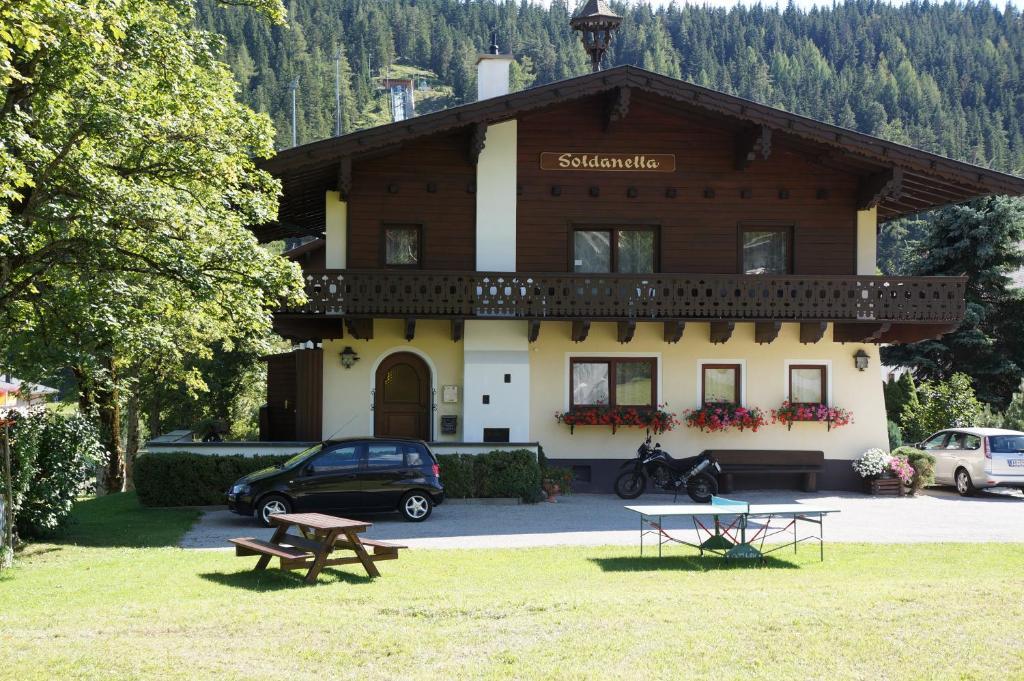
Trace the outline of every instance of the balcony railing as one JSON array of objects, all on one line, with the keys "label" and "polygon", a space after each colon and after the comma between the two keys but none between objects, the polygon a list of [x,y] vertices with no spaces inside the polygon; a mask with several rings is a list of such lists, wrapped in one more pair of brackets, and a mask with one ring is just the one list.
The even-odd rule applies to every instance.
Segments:
[{"label": "balcony railing", "polygon": [[956,322],[964,315],[966,277],[918,277],[794,275],[788,276],[693,274],[653,274],[649,275],[361,270],[335,270],[305,273],[308,303],[285,312],[356,317],[395,317],[650,320],[829,320],[833,321]]}]

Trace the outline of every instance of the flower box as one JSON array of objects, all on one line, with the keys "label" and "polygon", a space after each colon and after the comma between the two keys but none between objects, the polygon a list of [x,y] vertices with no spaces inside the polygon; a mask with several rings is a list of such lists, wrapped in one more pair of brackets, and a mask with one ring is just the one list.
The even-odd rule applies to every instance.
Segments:
[{"label": "flower box", "polygon": [[825,422],[829,430],[847,425],[853,422],[853,416],[851,412],[839,407],[833,407],[823,404],[797,404],[786,401],[778,408],[771,411],[772,423],[779,423],[791,429],[794,422]]},{"label": "flower box", "polygon": [[892,477],[885,477],[877,478],[865,481],[866,491],[870,494],[884,496],[901,496],[904,494],[903,487],[903,483],[900,478],[894,476]]},{"label": "flower box", "polygon": [[630,427],[643,427],[651,429],[656,435],[672,429],[680,423],[675,414],[664,409],[662,404],[657,409],[637,407],[611,407],[607,406],[577,407],[564,412],[556,412],[555,416],[558,421],[570,426],[570,434],[574,433],[575,426],[611,426],[613,434],[619,426]]},{"label": "flower box", "polygon": [[731,429],[756,431],[768,422],[762,411],[756,407],[745,407],[736,404],[722,403],[709,403],[698,409],[686,410],[684,418],[687,427],[697,428],[703,432],[715,432],[726,431]]}]

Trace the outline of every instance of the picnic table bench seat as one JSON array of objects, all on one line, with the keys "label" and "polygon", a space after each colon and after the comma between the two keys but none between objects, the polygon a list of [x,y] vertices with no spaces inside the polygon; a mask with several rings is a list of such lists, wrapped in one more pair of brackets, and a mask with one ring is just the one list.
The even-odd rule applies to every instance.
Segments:
[{"label": "picnic table bench seat", "polygon": [[230,543],[234,544],[236,548],[236,556],[265,555],[290,560],[298,560],[310,558],[314,554],[310,551],[277,544],[251,537],[229,539]]},{"label": "picnic table bench seat", "polygon": [[820,451],[798,450],[704,450],[718,461],[722,469],[719,479],[721,493],[728,493],[734,491],[734,479],[736,475],[764,475],[797,474],[802,476],[802,489],[806,492],[817,492],[817,474],[824,470],[824,453]]}]

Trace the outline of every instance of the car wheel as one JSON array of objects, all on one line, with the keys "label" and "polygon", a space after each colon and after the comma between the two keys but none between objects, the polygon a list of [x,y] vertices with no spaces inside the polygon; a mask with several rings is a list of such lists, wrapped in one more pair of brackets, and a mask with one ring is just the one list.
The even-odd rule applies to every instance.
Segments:
[{"label": "car wheel", "polygon": [[257,520],[265,527],[270,527],[270,515],[291,512],[292,508],[291,503],[288,499],[280,495],[275,494],[264,497],[259,503],[256,508],[256,512]]},{"label": "car wheel", "polygon": [[962,496],[971,496],[975,493],[976,489],[967,470],[963,468],[958,468],[955,474],[955,483],[958,493]]},{"label": "car wheel", "polygon": [[399,506],[399,510],[405,519],[412,522],[421,522],[425,520],[430,516],[433,507],[433,503],[428,495],[417,491],[413,491],[404,496]]}]

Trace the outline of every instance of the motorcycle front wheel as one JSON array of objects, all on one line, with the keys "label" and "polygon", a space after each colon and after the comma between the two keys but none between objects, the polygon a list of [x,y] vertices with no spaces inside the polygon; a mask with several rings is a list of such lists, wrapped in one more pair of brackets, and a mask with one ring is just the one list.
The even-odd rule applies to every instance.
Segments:
[{"label": "motorcycle front wheel", "polygon": [[717,495],[718,489],[717,480],[713,477],[704,473],[695,476],[688,481],[686,489],[688,494],[692,500],[698,503],[710,503],[713,495]]},{"label": "motorcycle front wheel", "polygon": [[614,487],[616,493],[620,498],[629,500],[637,498],[642,494],[646,487],[646,476],[640,471],[633,470],[622,473],[616,480]]}]

